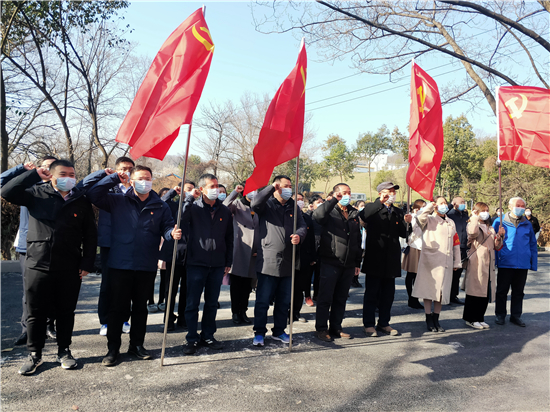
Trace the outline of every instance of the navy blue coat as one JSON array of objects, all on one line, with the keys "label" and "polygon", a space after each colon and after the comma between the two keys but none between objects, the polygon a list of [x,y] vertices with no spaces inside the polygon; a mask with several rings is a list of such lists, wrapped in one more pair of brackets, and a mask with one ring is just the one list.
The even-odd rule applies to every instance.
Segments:
[{"label": "navy blue coat", "polygon": [[[181,228],[189,226],[189,235],[187,245],[187,265],[193,265],[211,267],[231,267],[233,259],[233,221],[232,214],[228,207],[224,206],[221,201],[217,199],[214,205],[211,207],[203,201],[202,197],[196,200],[192,195],[187,195],[184,202],[181,220]],[[211,211],[214,213],[212,218]]]},{"label": "navy blue coat", "polygon": [[108,267],[117,269],[147,271],[156,271],[159,255],[160,237],[171,240],[171,232],[175,225],[168,205],[160,199],[156,193],[150,191],[148,202],[141,211],[138,200],[132,189],[125,194],[109,193],[109,189],[120,183],[119,175],[115,173],[104,178],[87,192],[87,196],[93,204],[111,214],[111,249],[109,254]]},{"label": "navy blue coat", "polygon": [[467,211],[465,210],[461,212],[453,208],[446,215],[455,223],[456,231],[459,237],[460,241],[460,248],[466,250],[468,241],[468,235],[466,229],[469,220],[469,216]]},{"label": "navy blue coat", "polygon": [[[183,235],[181,239],[178,241],[176,257],[176,264],[180,265],[184,265],[185,261],[185,253],[187,248],[188,224],[183,227],[180,221],[180,226]],[[177,222],[177,219],[179,202],[174,202],[172,199],[177,196],[177,192],[173,189],[171,189],[160,198],[169,206],[174,222]],[[173,257],[174,239],[169,240],[165,240],[162,245],[159,259],[166,262],[171,262]]]}]

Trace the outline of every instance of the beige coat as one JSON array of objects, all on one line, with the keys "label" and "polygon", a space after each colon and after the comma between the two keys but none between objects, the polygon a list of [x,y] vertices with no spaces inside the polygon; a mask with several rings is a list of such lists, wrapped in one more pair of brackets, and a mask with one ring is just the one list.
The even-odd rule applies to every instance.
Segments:
[{"label": "beige coat", "polygon": [[453,269],[461,267],[460,244],[454,245],[454,240],[456,229],[454,222],[448,218],[444,219],[436,214],[432,215],[435,204],[429,203],[421,214],[416,217],[418,223],[423,230],[422,246],[417,275],[412,294],[416,298],[439,301],[443,304],[449,304],[453,273]]},{"label": "beige coat", "polygon": [[496,233],[493,227],[483,224],[479,224],[479,216],[472,215],[467,226],[468,242],[468,255],[470,255],[465,277],[465,290],[467,295],[479,297],[487,297],[488,293],[488,282],[491,281],[491,302],[495,300],[496,287],[495,266],[495,249],[501,247],[501,241],[496,241]]}]

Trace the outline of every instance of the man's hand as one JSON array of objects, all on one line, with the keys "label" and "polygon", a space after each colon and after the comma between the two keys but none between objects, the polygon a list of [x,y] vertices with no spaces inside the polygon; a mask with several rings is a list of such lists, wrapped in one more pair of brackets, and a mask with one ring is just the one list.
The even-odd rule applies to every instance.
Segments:
[{"label": "man's hand", "polygon": [[235,191],[238,193],[242,193],[244,191],[244,187],[242,185],[238,185],[235,187]]},{"label": "man's hand", "polygon": [[46,181],[50,180],[52,176],[48,169],[41,167],[37,169],[36,170],[39,176],[42,180]]},{"label": "man's hand", "polygon": [[194,188],[191,193],[192,193],[193,197],[196,199],[197,199],[202,196],[202,195],[201,191],[197,188]]},{"label": "man's hand", "polygon": [[498,235],[500,235],[502,239],[503,239],[506,233],[506,230],[505,230],[503,225],[500,225],[499,228]]},{"label": "man's hand", "polygon": [[333,197],[337,199],[339,201],[341,200],[343,196],[341,192],[335,192],[334,194],[333,192]]},{"label": "man's hand", "polygon": [[124,172],[121,171],[117,172],[118,175],[121,183],[123,184],[127,184],[129,180],[129,178],[127,174]]},{"label": "man's hand", "polygon": [[358,267],[356,267],[355,270],[355,274],[353,275],[358,276],[359,276],[360,272],[360,268]]},{"label": "man's hand", "polygon": [[276,191],[278,191],[280,188],[280,182],[275,182],[272,184]]},{"label": "man's hand", "polygon": [[404,219],[406,223],[411,223],[412,221],[412,217],[414,217],[410,214],[406,214],[404,217]]},{"label": "man's hand", "polygon": [[229,267],[225,267],[224,274],[224,276],[228,274],[231,268]]},{"label": "man's hand", "polygon": [[177,194],[177,195],[181,195],[181,187],[176,185],[173,189]]},{"label": "man's hand", "polygon": [[380,202],[383,204],[387,202],[387,199],[388,201],[390,197],[390,193],[384,193],[380,195]]},{"label": "man's hand", "polygon": [[172,238],[176,240],[180,240],[182,237],[182,230],[177,228],[177,225],[175,225],[174,228],[171,233]]},{"label": "man's hand", "polygon": [[90,272],[80,269],[79,272],[79,276],[82,281],[82,278],[88,275],[89,273]]},{"label": "man's hand", "polygon": [[327,196],[326,201],[330,201],[333,197],[334,196]]},{"label": "man's hand", "polygon": [[111,168],[108,168],[104,169],[104,170],[107,175],[111,175],[111,174],[115,173],[115,170]]},{"label": "man's hand", "polygon": [[36,167],[32,162],[28,162],[23,165],[24,169],[28,171],[31,170],[36,169]]},{"label": "man's hand", "polygon": [[296,234],[292,234],[294,235],[290,235],[291,239],[291,243],[294,245],[298,245],[300,242],[300,236]]}]

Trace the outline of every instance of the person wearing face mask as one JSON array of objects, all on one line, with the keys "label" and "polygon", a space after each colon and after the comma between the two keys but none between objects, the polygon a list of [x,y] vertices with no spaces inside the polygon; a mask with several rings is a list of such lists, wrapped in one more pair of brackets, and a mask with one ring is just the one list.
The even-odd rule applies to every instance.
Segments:
[{"label": "person wearing face mask", "polygon": [[[174,331],[177,326],[185,331],[187,330],[187,325],[185,319],[185,315],[187,288],[187,272],[185,263],[187,248],[186,236],[182,240],[178,241],[171,299],[169,318],[167,329],[169,331]],[[160,253],[160,260],[164,261],[166,269],[160,270],[161,278],[164,278],[164,287],[159,287],[164,296],[167,303],[168,298],[174,246],[173,240],[163,241]],[[177,222],[177,218],[179,202],[173,200],[174,198],[181,195],[181,182],[162,196],[161,200],[165,201],[170,208],[174,221]],[[185,196],[191,193],[195,187],[195,182],[185,179],[183,191]],[[178,290],[179,286],[178,313],[177,317],[175,314],[175,301]],[[163,310],[160,304],[159,309]]]},{"label": "person wearing face mask", "polygon": [[[184,202],[181,219],[182,227],[187,227],[189,232],[187,250],[187,302],[185,310],[185,315],[188,331],[183,349],[184,355],[191,355],[195,353],[199,344],[208,348],[216,350],[223,350],[223,343],[215,339],[214,335],[216,331],[216,319],[219,295],[224,275],[228,274],[233,262],[234,233],[232,212],[218,198],[218,181],[215,175],[209,174],[203,174],[199,179],[198,184],[199,188],[195,188],[192,195],[187,195]],[[198,334],[198,319],[200,300],[204,291],[204,305],[201,323],[202,332]]]},{"label": "person wearing face mask", "polygon": [[[430,202],[416,218],[418,224],[422,230],[422,250],[419,261],[416,279],[413,289],[412,296],[424,300],[424,307],[428,331],[439,332],[445,332],[439,323],[439,318],[442,306],[448,304],[450,300],[453,269],[461,268],[460,240],[456,231],[454,221],[447,217],[448,207],[446,199],[442,196],[435,197],[435,203]],[[432,313],[432,301],[434,305]]]},{"label": "person wearing face mask", "polygon": [[319,253],[321,260],[321,268],[319,290],[316,313],[316,337],[325,342],[331,342],[335,338],[351,338],[350,334],[343,331],[342,324],[345,312],[346,302],[353,277],[359,274],[362,256],[361,241],[361,227],[359,217],[359,211],[350,205],[351,189],[346,183],[340,183],[333,187],[333,197],[315,210],[313,217],[323,228]]},{"label": "person wearing face mask", "polygon": [[511,311],[510,322],[522,327],[526,326],[521,318],[525,284],[527,278],[528,270],[537,271],[538,259],[537,243],[532,224],[525,217],[525,201],[519,197],[510,198],[508,207],[509,212],[494,221],[492,226],[497,232],[501,226],[505,229],[503,248],[496,253],[496,264],[498,268],[495,307],[496,322],[499,326],[504,324],[507,313],[506,309],[507,295],[511,287]]},{"label": "person wearing face mask", "polygon": [[237,201],[238,196],[243,192],[245,187],[242,185],[238,185],[225,200],[223,204],[228,207],[233,216],[233,231],[234,235],[233,258],[233,262],[230,272],[230,292],[232,316],[233,323],[238,325],[243,324],[251,324],[252,322],[247,315],[250,294],[252,291],[252,285],[256,278],[256,263],[257,251],[260,246],[259,221],[258,215],[251,210],[250,204],[256,193],[255,191],[249,193]]},{"label": "person wearing face mask", "polygon": [[540,224],[538,220],[535,216],[532,215],[532,209],[530,208],[526,208],[525,211],[525,216],[528,221],[532,224],[536,239],[538,240],[539,235],[540,231]]},{"label": "person wearing face mask", "polygon": [[[97,231],[92,207],[85,195],[87,190],[76,187],[75,170],[73,164],[67,160],[56,160],[50,164],[49,170],[43,167],[29,170],[6,183],[2,189],[2,195],[8,202],[27,207],[29,214],[27,241],[27,253],[25,263],[25,281],[28,316],[27,321],[27,345],[30,355],[18,372],[23,375],[32,375],[42,362],[42,352],[45,342],[48,313],[52,304],[56,316],[58,352],[57,361],[63,369],[73,369],[77,367],[77,362],[72,356],[70,349],[74,320],[74,314],[83,277],[94,269],[97,240]],[[41,180],[50,182],[37,185]]]},{"label": "person wearing face mask", "polygon": [[[313,213],[320,205],[324,203],[324,199],[319,195],[315,194],[309,200],[310,209],[305,213],[310,216],[313,227],[315,237],[316,259],[316,263],[314,267],[310,268],[311,273],[313,277],[313,297],[311,297],[311,283],[309,289],[306,293],[305,302],[307,306],[313,307],[317,298],[319,288],[320,266],[319,249],[321,236],[323,228],[320,224],[313,219]],[[310,277],[310,284],[311,282],[311,275]]]},{"label": "person wearing face mask", "polygon": [[[467,255],[467,250],[468,237],[466,228],[469,220],[469,216],[466,207],[466,201],[460,196],[453,198],[452,202],[453,208],[447,213],[447,217],[454,221],[457,233],[459,237],[460,241],[461,260],[465,259]],[[461,305],[465,303],[458,298],[460,279],[462,274],[463,268],[460,268],[453,271],[453,277],[452,282],[450,303]]]},{"label": "person wearing face mask", "polygon": [[[128,353],[141,360],[147,360],[152,358],[144,346],[148,314],[147,300],[155,281],[161,235],[166,240],[182,238],[182,230],[176,227],[169,208],[152,189],[152,171],[149,167],[138,165],[131,169],[130,177],[123,170],[107,176],[89,190],[87,196],[93,204],[111,214],[111,245],[108,262],[109,272],[109,295],[110,299],[107,334],[108,352],[102,361],[103,365],[109,367],[116,365],[119,357],[124,320],[131,317],[132,323]],[[129,180],[131,187],[124,193],[113,193],[108,190],[121,184],[126,184]]]},{"label": "person wearing face mask", "polygon": [[[366,224],[361,220],[360,219],[361,227],[361,240],[362,238],[361,247],[363,251],[363,254],[366,247]],[[362,288],[363,286],[359,281],[359,274],[353,278],[351,286],[353,288]],[[363,210],[365,206],[366,202],[361,200],[359,200],[355,202],[354,206],[359,212]]]},{"label": "person wearing face mask", "polygon": [[[416,278],[418,270],[418,264],[420,257],[422,245],[422,231],[418,224],[416,219],[413,219],[409,228],[409,233],[407,239],[407,243],[409,247],[408,253],[404,255],[401,268],[407,272],[405,283],[408,296],[408,306],[414,309],[424,309],[423,305],[421,305],[418,299],[412,296],[412,291]],[[424,209],[426,202],[421,199],[417,199],[412,206],[413,216],[418,216]]]},{"label": "person wearing face mask", "polygon": [[285,333],[291,298],[292,264],[292,255],[293,245],[298,245],[306,238],[307,228],[301,210],[297,209],[297,230],[294,234],[294,201],[292,197],[292,184],[289,176],[279,175],[273,179],[273,183],[257,193],[251,203],[252,210],[259,215],[261,246],[258,250],[256,265],[257,276],[258,280],[254,313],[254,334],[253,345],[263,347],[270,303],[274,302],[273,314],[274,326],[272,330],[272,339],[285,343],[289,343],[289,335]]},{"label": "person wearing face mask", "polygon": [[[393,329],[389,324],[391,317],[391,310],[395,293],[395,278],[401,277],[401,249],[399,237],[406,238],[407,234],[406,224],[412,221],[412,215],[405,215],[401,209],[393,206],[396,198],[396,191],[400,187],[390,182],[383,182],[377,186],[379,197],[372,203],[368,203],[359,214],[360,219],[366,223],[367,238],[362,270],[365,274],[365,291],[363,303],[363,322],[365,334],[370,337],[378,336],[377,331],[387,335],[395,336],[399,334],[397,330]],[[380,308],[378,323],[375,327],[376,307]]]},{"label": "person wearing face mask", "polygon": [[475,329],[488,329],[489,325],[483,319],[489,302],[495,302],[496,281],[495,274],[495,250],[500,250],[505,232],[503,227],[500,227],[498,234],[490,224],[491,220],[488,205],[479,201],[474,207],[467,229],[468,235],[469,256],[465,279],[465,286],[466,296],[463,317],[467,325]]},{"label": "person wearing face mask", "polygon": [[227,191],[225,186],[221,184],[219,184],[218,191],[218,198],[222,203],[227,197]]}]

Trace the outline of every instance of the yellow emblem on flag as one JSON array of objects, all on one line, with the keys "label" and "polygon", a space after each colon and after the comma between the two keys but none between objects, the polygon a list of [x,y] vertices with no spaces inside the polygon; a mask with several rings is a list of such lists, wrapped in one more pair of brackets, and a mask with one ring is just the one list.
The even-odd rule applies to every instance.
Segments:
[{"label": "yellow emblem on flag", "polygon": [[[197,25],[193,25],[192,28],[192,32],[194,36],[198,41],[204,45],[207,51],[212,51],[214,48],[214,44],[209,42],[209,41],[200,35],[195,26]],[[200,27],[200,31],[201,30],[207,33],[211,40],[211,36],[210,33],[208,29],[204,27]]]}]

